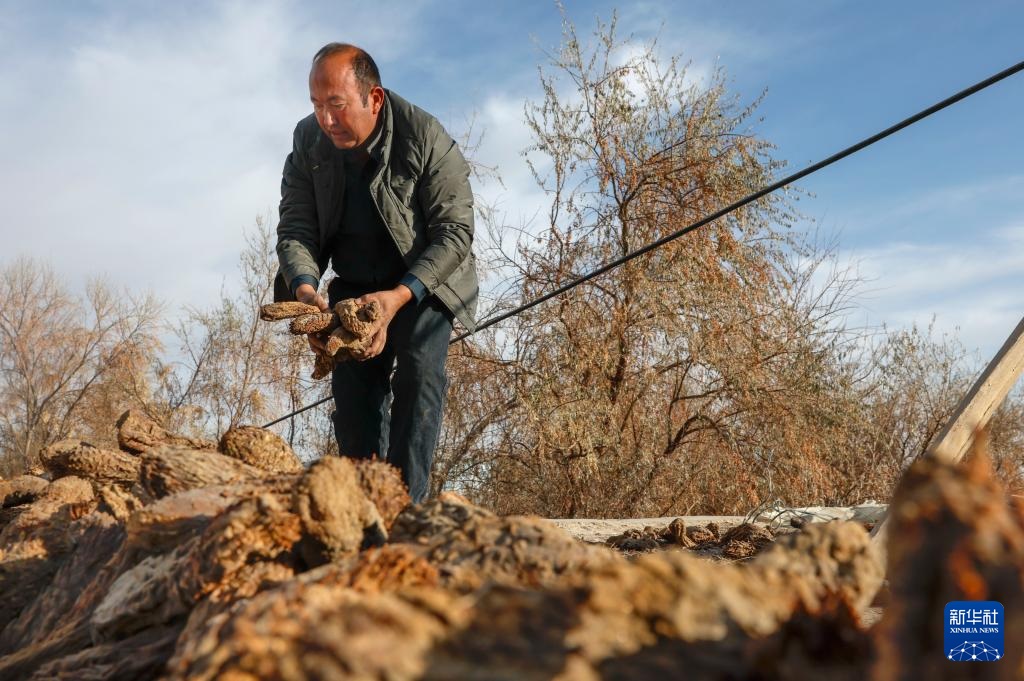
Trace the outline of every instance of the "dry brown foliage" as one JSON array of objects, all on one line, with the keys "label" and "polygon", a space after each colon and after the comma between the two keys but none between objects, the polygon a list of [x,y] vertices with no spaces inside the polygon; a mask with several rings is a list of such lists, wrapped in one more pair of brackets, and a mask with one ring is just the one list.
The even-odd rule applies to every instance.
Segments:
[{"label": "dry brown foliage", "polygon": [[[792,189],[756,202],[452,348],[448,407],[433,489],[455,489],[501,513],[535,512],[550,517],[643,517],[702,513],[743,514],[762,502],[845,504],[887,499],[899,472],[926,447],[972,379],[957,342],[917,328],[900,332],[848,328],[846,315],[860,284],[853,273],[835,267],[834,244],[798,237],[790,230],[799,193]],[[613,259],[675,231],[769,183],[782,165],[750,127],[757,102],[744,106],[728,94],[721,70],[700,82],[691,81],[680,58],[662,59],[655,44],[638,47],[617,39],[614,25],[599,25],[589,47],[566,20],[563,43],[541,76],[543,99],[526,107],[535,142],[528,154],[538,183],[551,199],[542,223],[529,225],[514,248],[496,248],[491,258],[514,283],[492,309],[500,312],[552,290]],[[1020,476],[1020,426],[1002,421],[1000,462],[1008,477]],[[498,244],[511,229],[484,213]]]},{"label": "dry brown foliage", "polygon": [[0,269],[0,476],[9,477],[35,466],[41,448],[75,434],[86,438],[98,445],[116,447],[110,425],[116,419],[125,381],[146,370],[146,347],[153,342],[160,308],[152,297],[131,298],[127,294],[115,291],[99,279],[88,283],[83,297],[74,296],[47,263],[21,258]]}]

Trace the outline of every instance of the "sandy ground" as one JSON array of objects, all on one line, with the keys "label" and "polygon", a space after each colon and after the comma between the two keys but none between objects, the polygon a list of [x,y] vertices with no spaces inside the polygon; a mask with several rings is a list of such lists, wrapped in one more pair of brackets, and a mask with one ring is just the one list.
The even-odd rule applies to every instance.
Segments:
[{"label": "sandy ground", "polygon": [[[659,528],[665,527],[679,516],[670,517],[626,519],[552,519],[552,521],[581,541],[596,543],[602,543],[610,537],[618,535],[630,529],[642,529],[648,526]],[[832,519],[845,519],[868,523],[877,523],[885,516],[886,504],[867,503],[858,506],[846,507],[806,507],[789,509],[780,512],[768,508],[758,516],[757,522],[767,523],[776,519],[784,521],[791,517],[798,517],[811,522],[826,521]],[[724,530],[743,523],[744,516],[681,516],[682,520],[688,525],[705,525],[710,522],[718,523],[719,527]]]},{"label": "sandy ground", "polygon": [[[659,528],[665,527],[678,517],[672,517],[628,519],[552,519],[552,521],[581,541],[595,543],[604,543],[608,538],[621,534],[630,528],[642,529],[648,526]],[[716,522],[721,529],[727,529],[742,523],[744,516],[685,516],[681,519],[688,525],[705,525],[709,522]]]}]

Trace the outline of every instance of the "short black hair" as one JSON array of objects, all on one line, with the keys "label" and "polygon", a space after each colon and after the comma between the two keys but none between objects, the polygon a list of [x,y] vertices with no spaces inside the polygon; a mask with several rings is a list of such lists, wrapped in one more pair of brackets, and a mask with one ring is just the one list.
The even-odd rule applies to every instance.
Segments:
[{"label": "short black hair", "polygon": [[323,60],[335,54],[346,53],[350,55],[353,72],[359,87],[363,105],[367,104],[369,92],[372,88],[381,86],[381,82],[379,70],[373,58],[363,49],[351,44],[332,42],[325,45],[317,51],[312,60],[312,67],[316,67]]}]

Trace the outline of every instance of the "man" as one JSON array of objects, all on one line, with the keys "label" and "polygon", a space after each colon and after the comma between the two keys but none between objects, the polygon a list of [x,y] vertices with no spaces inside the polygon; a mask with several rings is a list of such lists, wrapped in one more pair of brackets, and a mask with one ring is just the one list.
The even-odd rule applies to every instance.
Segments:
[{"label": "man", "polygon": [[[441,422],[446,380],[444,368],[454,318],[473,331],[478,289],[472,245],[474,222],[468,165],[453,140],[435,118],[382,87],[378,70],[368,53],[350,44],[330,43],[314,56],[308,84],[314,112],[296,125],[293,148],[284,165],[277,249],[280,267],[275,286],[275,300],[295,299],[327,309],[339,300],[354,297],[359,303],[378,302],[383,313],[376,323],[372,343],[360,361],[341,362],[332,375],[335,433],[341,455],[362,458],[379,454],[400,469],[414,502],[424,500]],[[338,276],[330,283],[327,302],[316,292],[329,260]]]}]

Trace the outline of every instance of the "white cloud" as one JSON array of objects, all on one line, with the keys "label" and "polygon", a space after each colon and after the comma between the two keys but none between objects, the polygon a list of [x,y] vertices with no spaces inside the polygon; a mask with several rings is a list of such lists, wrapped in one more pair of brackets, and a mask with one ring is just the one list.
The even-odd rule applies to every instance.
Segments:
[{"label": "white cloud", "polygon": [[968,350],[979,350],[983,358],[991,358],[1021,318],[1020,292],[1024,286],[1024,251],[1020,248],[1024,235],[1024,226],[1010,226],[978,233],[972,243],[891,243],[872,248],[847,251],[840,257],[844,262],[854,264],[866,283],[858,301],[870,321],[896,327],[925,326],[934,318],[936,330],[956,335]]},{"label": "white cloud", "polygon": [[[501,93],[490,95],[476,111],[472,125],[475,145],[469,155],[474,163],[487,169],[473,180],[473,189],[478,208],[491,215],[492,220],[478,220],[474,248],[480,262],[497,263],[495,248],[507,254],[514,254],[519,240],[540,232],[548,225],[550,197],[539,187],[530,170],[523,152],[533,143],[532,134],[523,116],[526,97]],[[498,295],[506,288],[513,273],[504,268],[490,269],[481,269],[483,297]],[[534,152],[531,157],[540,173],[546,173],[551,163]],[[458,136],[461,130],[453,125],[452,133]]]},{"label": "white cloud", "polygon": [[[478,182],[476,192],[486,202],[501,212],[511,216],[516,224],[533,220],[535,216],[543,222],[550,202],[536,183],[523,153],[533,142],[532,134],[525,120],[524,111],[525,99],[497,95],[487,99],[480,112],[480,121],[483,131],[483,138],[475,157],[484,165],[497,168],[501,181],[489,180]],[[532,157],[540,172],[545,172],[551,164],[534,153]]]},{"label": "white cloud", "polygon": [[646,2],[631,2],[619,12],[618,32],[623,36],[630,35],[645,39],[656,37],[661,53],[681,55],[684,60],[691,59],[704,64],[717,63],[720,57],[728,55],[731,63],[739,60],[752,61],[765,61],[784,51],[791,50],[812,38],[810,34],[795,34],[783,36],[769,34],[764,27],[757,31],[750,31],[737,24],[727,25],[693,14],[666,17],[664,6],[660,3]]},{"label": "white cloud", "polygon": [[[638,60],[642,65],[649,50],[654,59],[653,69],[646,70],[647,77],[657,77],[666,74],[670,66],[671,55],[666,55],[665,50],[657,45],[651,46],[635,41],[630,41],[623,44],[613,55],[613,66],[621,67]],[[690,61],[680,62],[677,67],[681,71],[683,76],[681,84],[683,88],[699,87],[708,85],[714,72],[714,62],[703,57],[699,58],[690,57]],[[625,86],[640,104],[644,102],[649,91],[641,75],[636,69],[632,69],[624,78]]]}]

